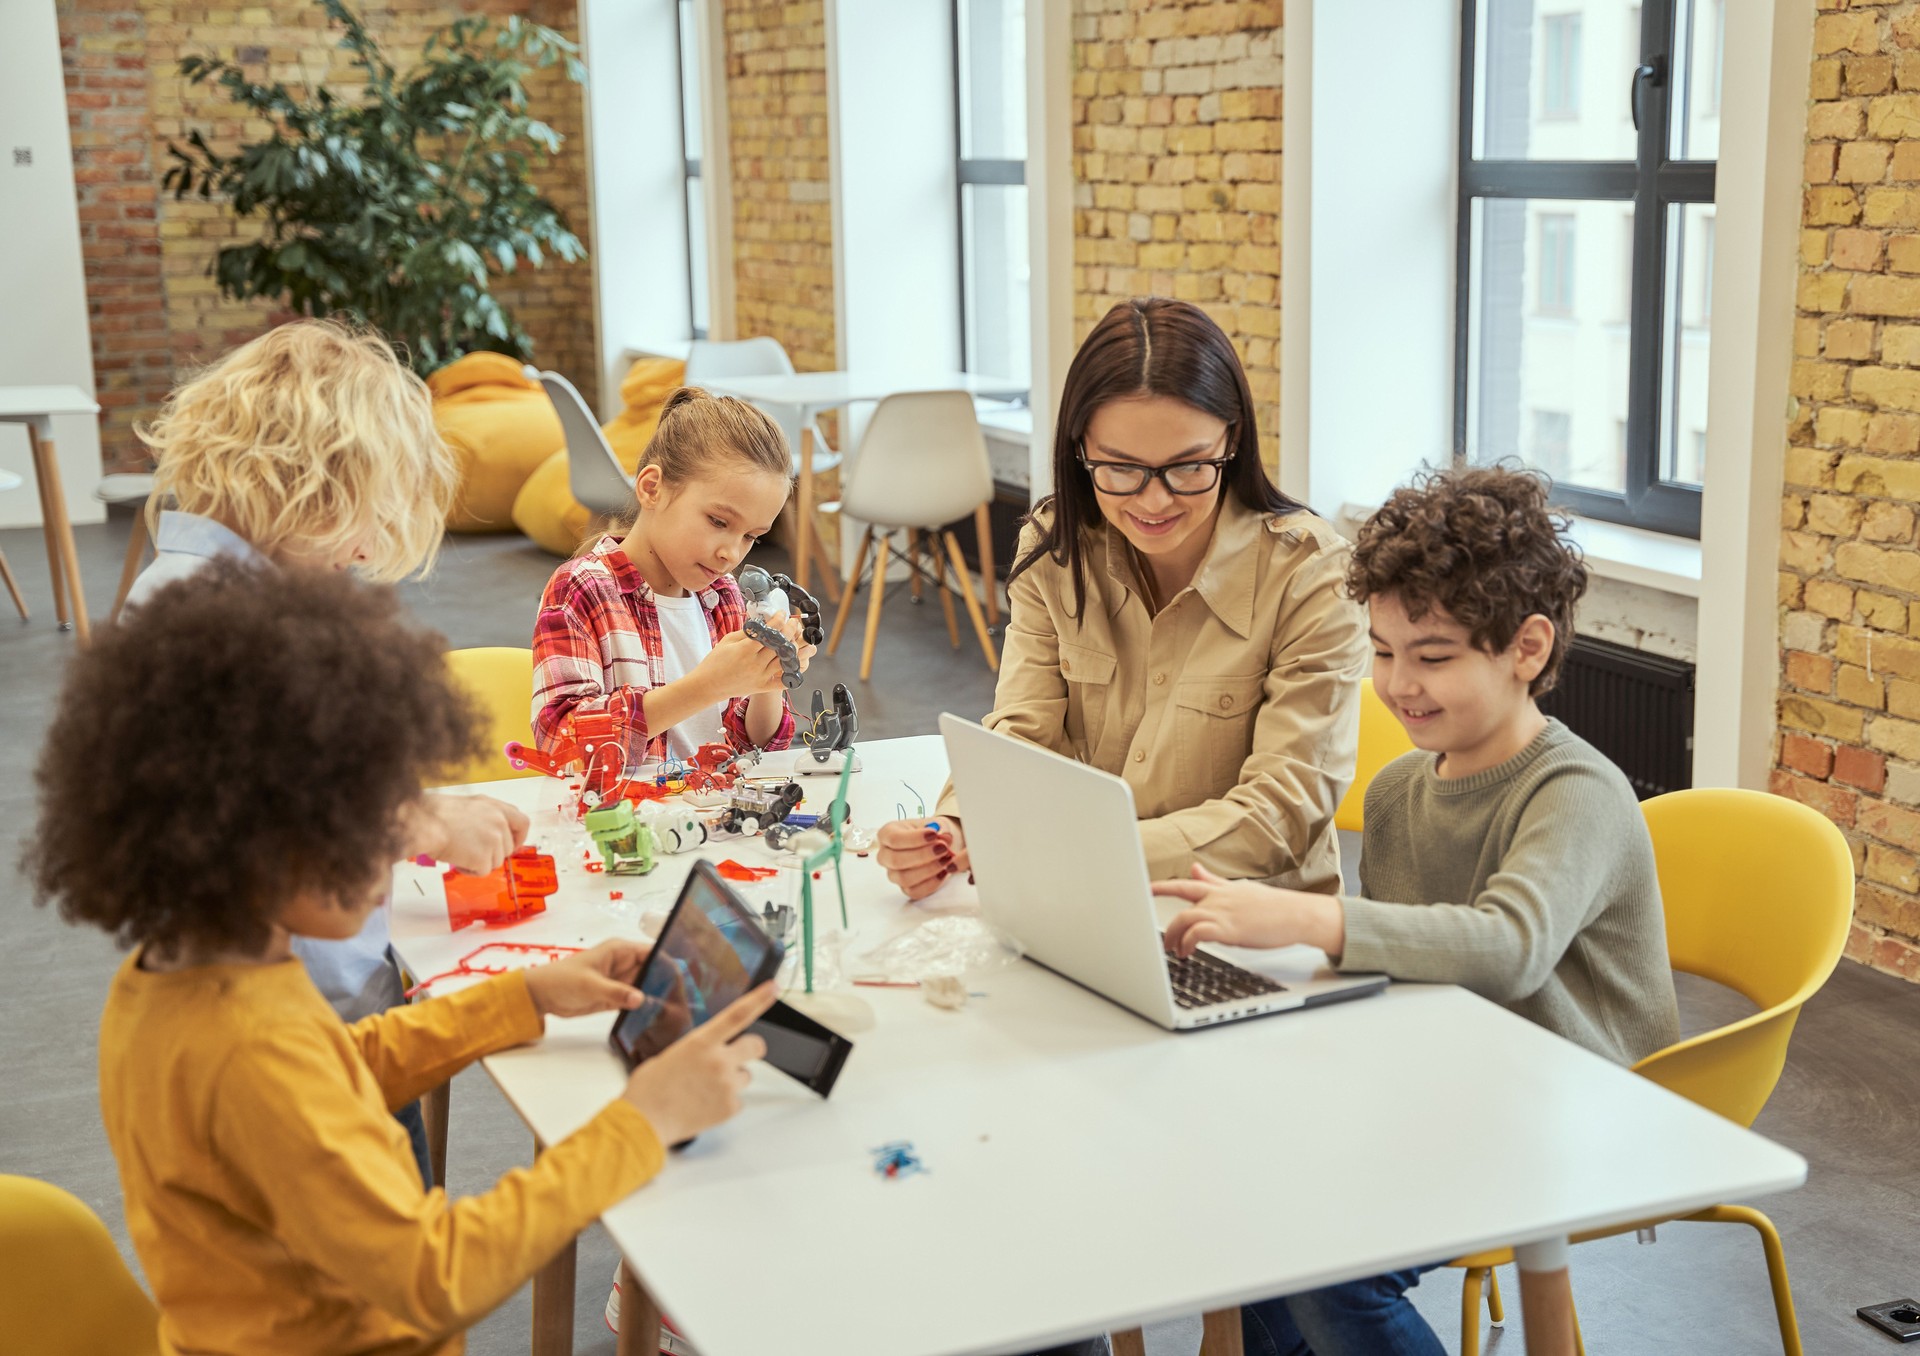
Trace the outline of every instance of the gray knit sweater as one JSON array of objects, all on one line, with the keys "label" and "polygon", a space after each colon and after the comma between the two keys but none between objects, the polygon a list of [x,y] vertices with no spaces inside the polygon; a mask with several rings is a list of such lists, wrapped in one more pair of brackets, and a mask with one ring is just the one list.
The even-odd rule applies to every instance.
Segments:
[{"label": "gray knit sweater", "polygon": [[1457,780],[1438,777],[1434,753],[1411,752],[1382,769],[1367,790],[1360,876],[1365,898],[1345,898],[1344,971],[1382,971],[1398,979],[1459,984],[1609,1059],[1627,1065],[1678,1040],[1678,1018],[1651,842],[1630,785],[1615,765],[1555,719],[1519,754],[1495,767]]}]

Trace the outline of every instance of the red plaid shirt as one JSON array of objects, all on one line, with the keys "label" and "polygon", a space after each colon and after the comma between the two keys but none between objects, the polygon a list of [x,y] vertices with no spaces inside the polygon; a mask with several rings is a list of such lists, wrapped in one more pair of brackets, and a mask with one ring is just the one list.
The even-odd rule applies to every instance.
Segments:
[{"label": "red plaid shirt", "polygon": [[[533,635],[532,727],[538,747],[551,752],[562,722],[577,709],[602,707],[619,688],[651,691],[677,676],[666,673],[660,624],[651,589],[613,536],[606,536],[589,553],[566,563],[554,574],[544,592]],[[722,576],[699,596],[713,640],[743,628],[746,604],[732,576]],[[732,697],[722,708],[722,724],[730,746],[741,751],[755,746],[746,729],[747,697]],[[647,730],[642,703],[634,702],[629,749],[644,745],[646,758],[664,757],[666,733]],[[794,715],[783,694],[781,722],[765,749],[787,748],[794,732]]]}]

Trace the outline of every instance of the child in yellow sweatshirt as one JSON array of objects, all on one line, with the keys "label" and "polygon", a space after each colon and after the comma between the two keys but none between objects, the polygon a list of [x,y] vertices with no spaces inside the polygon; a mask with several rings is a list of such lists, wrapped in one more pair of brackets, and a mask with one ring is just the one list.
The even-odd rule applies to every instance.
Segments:
[{"label": "child in yellow sweatshirt", "polygon": [[576,1133],[484,1194],[456,1201],[421,1184],[404,1131],[389,1113],[483,1055],[541,1037],[544,1019],[631,1007],[644,947],[627,940],[347,1025],[327,1006],[291,949],[293,937],[352,937],[381,897],[422,778],[469,755],[480,719],[448,679],[440,638],[402,622],[392,593],[339,575],[222,560],[167,588],[73,659],[37,770],[41,813],[26,859],[38,899],[133,946],[108,991],[99,1037],[104,1125],[119,1165],[129,1230],[159,1304],[163,1352],[403,1356],[461,1351],[463,1330],[511,1295],[583,1227],[662,1169],[663,1148],[731,1117],[762,1043],[745,1030],[772,1001],[770,986],[745,998],[632,1074],[623,1093]]}]

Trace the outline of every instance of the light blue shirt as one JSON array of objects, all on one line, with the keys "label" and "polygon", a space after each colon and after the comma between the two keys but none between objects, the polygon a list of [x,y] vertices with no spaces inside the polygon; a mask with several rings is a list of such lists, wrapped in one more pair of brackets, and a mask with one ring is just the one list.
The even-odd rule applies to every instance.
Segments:
[{"label": "light blue shirt", "polygon": [[[403,986],[388,953],[390,932],[389,903],[384,901],[370,916],[358,937],[338,942],[295,937],[291,946],[301,959],[318,989],[340,1016],[349,1023],[404,1002]],[[211,518],[176,510],[163,510],[155,537],[156,559],[136,579],[126,599],[126,608],[138,607],[164,586],[190,577],[214,559],[229,558],[250,561],[266,559],[248,540]]]}]

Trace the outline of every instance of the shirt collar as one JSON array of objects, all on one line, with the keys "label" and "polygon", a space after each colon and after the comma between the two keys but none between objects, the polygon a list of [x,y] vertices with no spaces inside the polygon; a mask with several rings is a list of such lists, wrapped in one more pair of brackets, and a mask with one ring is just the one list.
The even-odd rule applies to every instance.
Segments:
[{"label": "shirt collar", "polygon": [[[1221,507],[1209,547],[1190,586],[1223,623],[1243,639],[1250,636],[1256,572],[1240,557],[1254,546],[1267,515],[1247,508],[1228,491]],[[1123,534],[1103,519],[1108,575],[1122,587],[1109,595],[1109,614],[1117,613],[1128,592],[1140,593],[1142,588],[1133,555]]]},{"label": "shirt collar", "polygon": [[211,559],[229,557],[247,561],[263,559],[263,555],[249,541],[215,519],[186,511],[168,509],[162,511],[155,539],[156,553],[170,553]]}]

